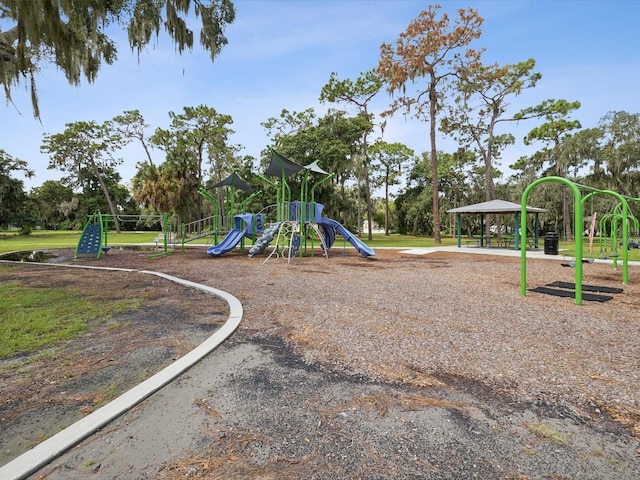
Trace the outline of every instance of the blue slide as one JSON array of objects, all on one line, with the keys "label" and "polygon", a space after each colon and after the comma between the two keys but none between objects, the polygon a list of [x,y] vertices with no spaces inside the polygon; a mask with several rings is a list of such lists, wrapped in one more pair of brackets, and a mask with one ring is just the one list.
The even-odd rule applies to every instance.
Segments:
[{"label": "blue slide", "polygon": [[316,222],[320,225],[331,227],[333,228],[355,247],[358,252],[363,256],[374,256],[375,254],[374,250],[369,247],[356,236],[349,231],[342,225],[338,222],[334,220],[327,218],[322,217]]},{"label": "blue slide", "polygon": [[207,248],[207,254],[214,256],[219,256],[234,249],[241,239],[245,236],[247,232],[246,228],[244,229],[239,228],[235,228],[231,230],[219,244]]}]

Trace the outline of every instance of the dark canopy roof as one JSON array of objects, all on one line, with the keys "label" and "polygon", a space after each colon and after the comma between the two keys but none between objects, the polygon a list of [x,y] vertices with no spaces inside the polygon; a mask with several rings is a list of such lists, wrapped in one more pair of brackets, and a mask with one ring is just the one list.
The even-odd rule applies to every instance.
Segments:
[{"label": "dark canopy roof", "polygon": [[288,177],[303,169],[304,167],[288,159],[273,149],[270,149],[272,155],[270,164],[265,173],[265,175],[270,176],[279,177],[283,176]]},{"label": "dark canopy roof", "polygon": [[249,185],[245,183],[238,174],[234,172],[226,178],[212,186],[212,188],[217,188],[223,186],[231,186],[235,188],[238,188],[252,194],[253,190]]},{"label": "dark canopy roof", "polygon": [[[493,200],[491,201],[479,203],[447,210],[447,213],[472,213],[481,214],[486,213],[490,214],[511,213],[517,213],[521,211],[521,205],[503,200]],[[527,213],[543,213],[548,211],[541,208],[526,206]]]},{"label": "dark canopy roof", "polygon": [[284,176],[288,177],[304,169],[314,173],[329,174],[321,168],[316,161],[306,166],[302,166],[290,160],[271,148],[270,149],[272,155],[270,164],[265,173],[265,175],[270,176],[281,177],[284,169]]}]

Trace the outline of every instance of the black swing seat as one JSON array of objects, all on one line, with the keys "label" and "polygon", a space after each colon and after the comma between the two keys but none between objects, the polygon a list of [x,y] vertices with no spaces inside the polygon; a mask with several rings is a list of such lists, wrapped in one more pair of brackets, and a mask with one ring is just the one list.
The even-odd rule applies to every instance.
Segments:
[{"label": "black swing seat", "polygon": [[[568,263],[561,263],[561,266],[565,267],[569,267],[574,268],[576,263],[575,261],[572,261]],[[585,264],[589,264],[594,263],[595,260],[592,258],[588,258],[590,259],[582,259],[582,263]]]}]

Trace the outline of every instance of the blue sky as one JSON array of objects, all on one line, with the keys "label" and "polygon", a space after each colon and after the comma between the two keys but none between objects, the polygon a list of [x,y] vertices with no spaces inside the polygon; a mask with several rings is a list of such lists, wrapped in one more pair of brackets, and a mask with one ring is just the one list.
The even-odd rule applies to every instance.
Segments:
[{"label": "blue sky", "polygon": [[[412,0],[236,0],[237,20],[226,30],[229,43],[214,64],[198,46],[180,57],[165,37],[144,51],[138,62],[121,33],[119,59],[113,66],[104,65],[95,83],[71,88],[62,73],[50,67],[37,76],[42,125],[32,115],[28,93],[24,87],[13,92],[14,105],[2,106],[0,113],[1,149],[28,162],[37,176],[24,182],[27,189],[61,177],[59,172],[47,169],[48,157],[39,152],[43,133],[62,133],[66,123],[84,120],[104,121],[127,110],[138,109],[153,128],[169,126],[169,111],[180,112],[183,107],[205,104],[234,119],[231,143],[244,145],[243,154],[258,157],[269,141],[261,122],[280,115],[281,110],[302,111],[312,107],[321,115],[329,106],[318,103],[319,92],[334,71],[340,79],[353,78],[377,65],[381,42],[392,43],[407,26],[431,2]],[[486,48],[484,62],[516,63],[534,57],[537,71],[544,76],[535,89],[528,90],[512,102],[512,112],[550,98],[581,101],[582,107],[573,115],[585,128],[594,127],[608,111],[640,112],[640,43],[636,31],[640,10],[640,1],[442,1],[443,9],[454,17],[458,8],[475,7],[484,19],[481,38],[472,45]],[[398,116],[389,122],[383,140],[405,143],[418,154],[428,150],[428,124]],[[502,169],[536,148],[522,146],[522,137],[537,124],[533,120],[508,127],[518,142],[503,153]],[[122,152],[124,163],[119,169],[126,184],[134,174],[136,162],[143,159],[140,149],[131,146]],[[374,100],[372,112],[379,113],[386,109],[392,99],[383,91]],[[444,136],[437,145],[440,150],[453,151],[457,146]],[[161,151],[154,151],[156,163],[162,162]]]}]

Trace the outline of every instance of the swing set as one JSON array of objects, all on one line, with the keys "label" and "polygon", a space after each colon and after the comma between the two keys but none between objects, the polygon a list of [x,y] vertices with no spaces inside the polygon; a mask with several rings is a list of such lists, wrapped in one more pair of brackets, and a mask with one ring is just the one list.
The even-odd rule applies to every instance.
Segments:
[{"label": "swing set", "polygon": [[[600,235],[599,234],[600,259],[607,259],[611,258],[615,261],[619,256],[618,248],[621,244],[618,238],[619,228],[622,221],[622,214],[616,212],[603,215],[600,221],[599,229]],[[629,233],[633,232],[634,237],[637,237],[640,229],[638,219],[629,213],[629,220],[633,228]],[[637,248],[638,240],[629,240],[627,248]],[[620,205],[616,205],[616,211],[619,210]]]},{"label": "swing set", "polygon": [[[574,183],[566,178],[553,176],[541,178],[531,183],[524,191],[521,200],[521,231],[526,232],[526,209],[529,195],[534,188],[543,183],[550,182],[560,183],[568,187],[573,194],[575,207],[574,212],[575,250],[575,260],[569,265],[575,267],[575,305],[582,305],[583,289],[583,263],[592,263],[593,259],[583,259],[583,214],[586,202],[596,195],[607,195],[615,197],[619,202],[616,208],[616,216],[609,221],[612,228],[612,238],[615,238],[615,254],[618,255],[618,240],[614,233],[621,228],[622,266],[622,275],[623,285],[628,285],[628,256],[629,234],[631,219],[635,220],[637,230],[637,221],[630,213],[627,198],[620,194],[609,190],[602,190]],[[527,239],[525,233],[520,237],[521,247],[521,295],[526,296],[527,289],[526,278],[526,245]],[[617,269],[618,263],[618,257],[612,257],[610,248],[608,254],[614,261],[614,268]],[[582,188],[590,192],[583,197],[580,190]],[[600,228],[601,236],[604,229]],[[602,216],[607,219],[610,217]]]}]

